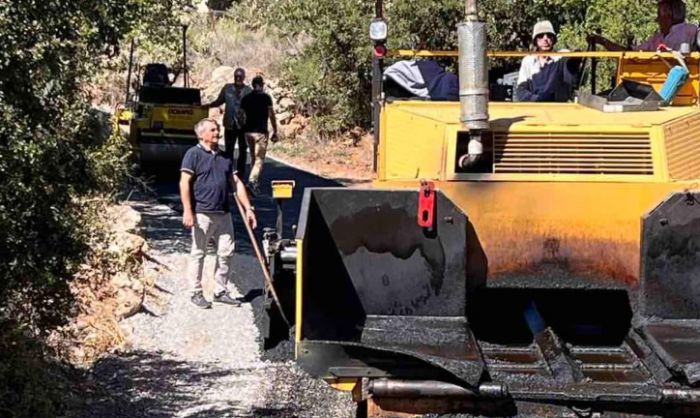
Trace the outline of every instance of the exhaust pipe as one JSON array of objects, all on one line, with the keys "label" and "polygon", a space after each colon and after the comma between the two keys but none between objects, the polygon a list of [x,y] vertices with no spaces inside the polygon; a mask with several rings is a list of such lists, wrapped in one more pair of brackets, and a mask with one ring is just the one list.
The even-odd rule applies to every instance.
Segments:
[{"label": "exhaust pipe", "polygon": [[483,153],[483,146],[481,140],[481,133],[489,128],[488,101],[489,96],[486,46],[487,48],[486,24],[478,20],[477,0],[466,0],[466,20],[458,25],[459,67],[460,101],[460,120],[462,128],[469,131],[468,153],[460,157],[459,164],[462,168],[469,168],[473,166],[480,160]]}]

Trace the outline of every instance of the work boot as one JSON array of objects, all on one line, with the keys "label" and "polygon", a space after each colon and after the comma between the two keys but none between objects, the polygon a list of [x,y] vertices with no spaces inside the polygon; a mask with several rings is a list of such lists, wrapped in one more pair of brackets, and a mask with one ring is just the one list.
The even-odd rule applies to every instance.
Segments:
[{"label": "work boot", "polygon": [[214,296],[214,302],[226,304],[238,307],[242,304],[236,299],[231,297],[228,292],[224,291]]},{"label": "work boot", "polygon": [[191,298],[191,302],[195,305],[203,309],[208,309],[212,307],[212,304],[204,298],[202,291],[198,291],[193,294]]}]

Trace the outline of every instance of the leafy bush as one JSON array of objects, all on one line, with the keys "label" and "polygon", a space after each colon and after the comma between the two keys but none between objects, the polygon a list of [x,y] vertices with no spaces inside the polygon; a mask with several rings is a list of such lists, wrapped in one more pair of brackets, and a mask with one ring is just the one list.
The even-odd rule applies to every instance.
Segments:
[{"label": "leafy bush", "polygon": [[120,40],[129,34],[147,30],[148,24],[167,23],[168,19],[176,21],[173,11],[174,1],[114,0],[97,3],[85,1],[23,0],[8,3],[0,11],[0,36],[6,44],[0,51],[0,171],[4,180],[0,185],[0,242],[4,242],[0,259],[0,297],[6,300],[19,291],[33,301],[36,309],[47,309],[46,315],[41,314],[32,319],[54,321],[49,313],[65,296],[65,281],[83,250],[80,237],[81,226],[77,223],[72,200],[82,194],[98,192],[115,193],[122,185],[126,171],[123,144],[118,136],[110,137],[105,130],[105,118],[89,108],[90,99],[82,88],[108,56],[114,56],[119,50]]},{"label": "leafy bush", "polygon": [[[333,132],[357,125],[368,126],[370,121],[369,105],[371,44],[366,30],[374,12],[374,2],[355,0],[243,0],[232,6],[230,15],[238,18],[240,23],[249,27],[274,27],[287,37],[302,33],[313,38],[301,55],[291,59],[286,66],[285,81],[292,86],[305,107],[315,116],[313,123],[323,133]],[[629,0],[565,0],[537,1],[481,0],[479,4],[482,16],[488,24],[490,49],[527,49],[530,45],[532,25],[538,20],[549,19],[559,31],[559,48],[586,49],[585,34],[598,30],[615,41],[626,44],[636,45],[656,30],[654,3]],[[411,0],[386,0],[385,15],[389,25],[389,47],[451,49],[456,47],[456,25],[464,16],[464,2],[460,0],[442,0],[426,2]],[[689,4],[689,15],[693,20],[700,16],[700,4]]]},{"label": "leafy bush", "polygon": [[[45,360],[32,357],[46,354],[43,349],[30,350],[25,356],[15,353],[50,326],[63,322],[72,302],[67,284],[87,249],[86,241],[87,225],[83,225],[80,206],[75,203],[82,196],[96,194],[114,195],[122,187],[126,170],[124,141],[117,136],[110,136],[105,128],[105,117],[90,109],[90,98],[84,88],[102,65],[119,52],[120,41],[128,35],[149,31],[153,26],[153,39],[169,31],[184,0],[108,0],[102,1],[18,0],[4,3],[0,10],[0,38],[4,39],[0,53],[0,233],[0,339],[0,397],[11,402],[0,404],[3,416],[57,416],[56,397],[48,394],[40,384],[51,385],[52,381],[42,379],[32,367],[41,368]],[[43,392],[50,398],[42,401]]]}]

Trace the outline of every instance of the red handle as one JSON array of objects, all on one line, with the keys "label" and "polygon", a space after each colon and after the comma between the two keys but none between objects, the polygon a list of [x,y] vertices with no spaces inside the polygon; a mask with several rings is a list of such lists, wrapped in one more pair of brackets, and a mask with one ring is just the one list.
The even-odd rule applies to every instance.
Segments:
[{"label": "red handle", "polygon": [[435,193],[435,187],[433,182],[421,181],[419,196],[417,220],[418,225],[424,228],[432,228],[434,225]]}]

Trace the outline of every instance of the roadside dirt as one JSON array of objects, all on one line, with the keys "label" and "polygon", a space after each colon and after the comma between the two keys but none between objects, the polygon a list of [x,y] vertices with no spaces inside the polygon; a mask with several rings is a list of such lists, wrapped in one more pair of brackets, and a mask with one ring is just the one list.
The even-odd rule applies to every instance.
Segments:
[{"label": "roadside dirt", "polygon": [[292,139],[284,139],[270,146],[268,151],[271,157],[284,161],[311,173],[333,179],[343,184],[350,185],[363,184],[371,182],[373,177],[372,168],[373,161],[372,148],[372,135],[364,135],[357,142],[347,138],[340,138],[323,142],[316,139],[304,137],[299,137]]}]

